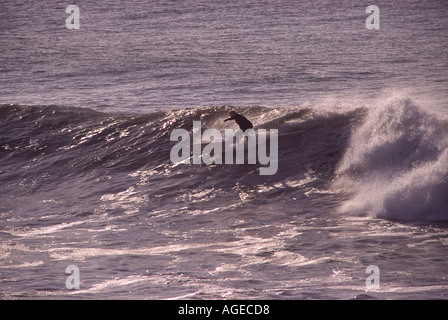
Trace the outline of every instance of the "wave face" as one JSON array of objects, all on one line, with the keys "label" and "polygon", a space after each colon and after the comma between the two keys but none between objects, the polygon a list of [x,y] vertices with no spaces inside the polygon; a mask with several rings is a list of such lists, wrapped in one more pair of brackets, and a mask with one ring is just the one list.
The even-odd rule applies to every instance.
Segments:
[{"label": "wave face", "polygon": [[[0,130],[0,180],[4,197],[3,210],[16,210],[20,199],[20,209],[35,214],[48,214],[48,202],[64,203],[64,206],[53,206],[53,212],[80,214],[111,213],[122,211],[130,213],[156,213],[162,210],[174,212],[214,210],[248,203],[259,210],[271,210],[284,213],[321,211],[322,207],[333,208],[339,207],[343,213],[409,221],[448,220],[448,127],[447,122],[425,112],[410,99],[401,99],[373,108],[358,108],[325,110],[317,107],[301,108],[277,108],[251,107],[232,108],[245,115],[254,123],[255,128],[279,129],[279,170],[274,176],[259,176],[258,165],[173,165],[170,160],[170,151],[175,142],[170,141],[170,133],[177,128],[192,130],[193,120],[202,120],[202,129],[215,128],[221,130],[237,127],[235,123],[223,122],[231,108],[226,106],[173,110],[148,114],[107,114],[88,109],[51,106],[0,105],[2,124]],[[48,199],[45,206],[39,207],[31,199]]]}]

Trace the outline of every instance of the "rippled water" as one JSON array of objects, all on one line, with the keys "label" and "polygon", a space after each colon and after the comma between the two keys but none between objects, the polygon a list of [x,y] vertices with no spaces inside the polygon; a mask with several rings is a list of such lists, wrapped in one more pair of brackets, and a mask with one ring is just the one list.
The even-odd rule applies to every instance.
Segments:
[{"label": "rippled water", "polygon": [[[0,296],[4,299],[346,299],[447,299],[448,192],[447,51],[447,7],[440,1],[380,3],[380,30],[367,30],[365,8],[372,3],[342,1],[337,6],[321,0],[306,4],[290,1],[253,2],[240,0],[217,3],[209,1],[104,2],[80,5],[81,19],[80,30],[65,29],[65,5],[55,1],[20,3],[4,0],[0,6],[0,124]],[[172,164],[170,133],[179,128],[193,132],[193,121],[201,121],[203,130],[237,128],[233,122],[223,122],[232,108],[251,119],[255,129],[278,129],[278,171],[273,175],[259,175],[260,165]],[[72,264],[79,268],[80,288],[71,290],[66,285],[66,268]],[[373,265],[379,267],[380,288],[368,289],[366,267]]]}]

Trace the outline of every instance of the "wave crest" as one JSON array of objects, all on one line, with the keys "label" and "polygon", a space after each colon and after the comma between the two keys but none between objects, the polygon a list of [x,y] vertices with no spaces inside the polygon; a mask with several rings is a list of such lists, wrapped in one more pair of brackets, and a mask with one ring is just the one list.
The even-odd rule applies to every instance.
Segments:
[{"label": "wave crest", "polygon": [[[72,186],[74,181],[83,181],[78,191],[93,203],[98,200],[98,195],[111,194],[132,188],[134,194],[145,199],[151,198],[155,207],[168,206],[185,206],[185,199],[215,208],[236,201],[234,192],[249,194],[253,205],[276,202],[284,213],[306,210],[305,204],[325,203],[333,207],[340,206],[342,211],[351,214],[410,221],[435,220],[448,220],[448,122],[428,113],[409,99],[399,99],[376,107],[334,108],[319,106],[302,108],[231,107],[227,106],[172,110],[147,114],[109,114],[81,108],[68,108],[52,106],[32,106],[0,105],[0,116],[2,123],[0,130],[0,181],[4,193],[58,191],[61,185]],[[170,151],[174,144],[170,139],[170,133],[177,127],[192,131],[194,121],[201,120],[203,130],[210,128],[221,130],[238,127],[235,123],[223,122],[232,108],[250,118],[256,129],[278,129],[278,172],[272,176],[259,176],[256,165],[173,165],[170,160]],[[208,195],[208,190],[214,190],[210,204],[195,195]],[[294,207],[290,199],[302,199],[302,208]],[[134,185],[134,179],[141,177],[140,181]],[[194,196],[186,197],[194,189]]]}]

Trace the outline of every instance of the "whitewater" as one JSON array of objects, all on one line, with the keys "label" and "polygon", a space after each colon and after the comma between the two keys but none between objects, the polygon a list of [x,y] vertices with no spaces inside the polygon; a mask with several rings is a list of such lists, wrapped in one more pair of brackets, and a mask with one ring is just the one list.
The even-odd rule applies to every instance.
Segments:
[{"label": "whitewater", "polygon": [[[125,2],[109,1],[80,5],[81,29],[67,31],[65,6],[54,0],[24,5],[13,1],[2,1],[0,15],[0,299],[447,299],[448,293],[448,67],[446,6],[438,1],[379,3],[381,22],[379,31],[365,28],[367,2],[342,1],[338,6],[322,0],[303,5],[292,1],[235,1]],[[277,169],[273,175],[260,175],[264,163],[176,163],[169,157],[177,142],[170,137],[177,130],[194,136],[198,121],[202,132],[211,129],[222,134],[238,124],[224,121],[232,109],[248,118],[256,130],[278,131]],[[370,288],[366,281],[373,265],[379,269],[379,287]],[[79,286],[73,288],[66,283],[73,266],[79,271]]]}]

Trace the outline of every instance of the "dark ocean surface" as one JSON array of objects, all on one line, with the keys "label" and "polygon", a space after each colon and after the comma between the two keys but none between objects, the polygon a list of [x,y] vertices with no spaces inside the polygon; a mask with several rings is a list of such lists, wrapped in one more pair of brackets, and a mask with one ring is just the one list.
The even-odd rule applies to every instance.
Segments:
[{"label": "dark ocean surface", "polygon": [[[0,5],[0,298],[6,299],[448,299],[448,5],[443,1],[379,1],[380,30],[366,29],[368,2],[290,1],[123,1],[79,2],[81,28],[69,31],[65,26],[67,1],[4,1]],[[201,121],[202,129],[237,129],[235,122],[222,122],[233,109],[251,119],[255,129],[278,130],[278,171],[273,175],[259,175],[260,164],[173,164],[169,156],[174,143],[169,137],[175,128],[193,131],[193,121]],[[71,265],[79,267],[80,287],[72,290],[66,287],[66,268]],[[379,268],[379,289],[366,286],[366,268],[373,265]]]}]

